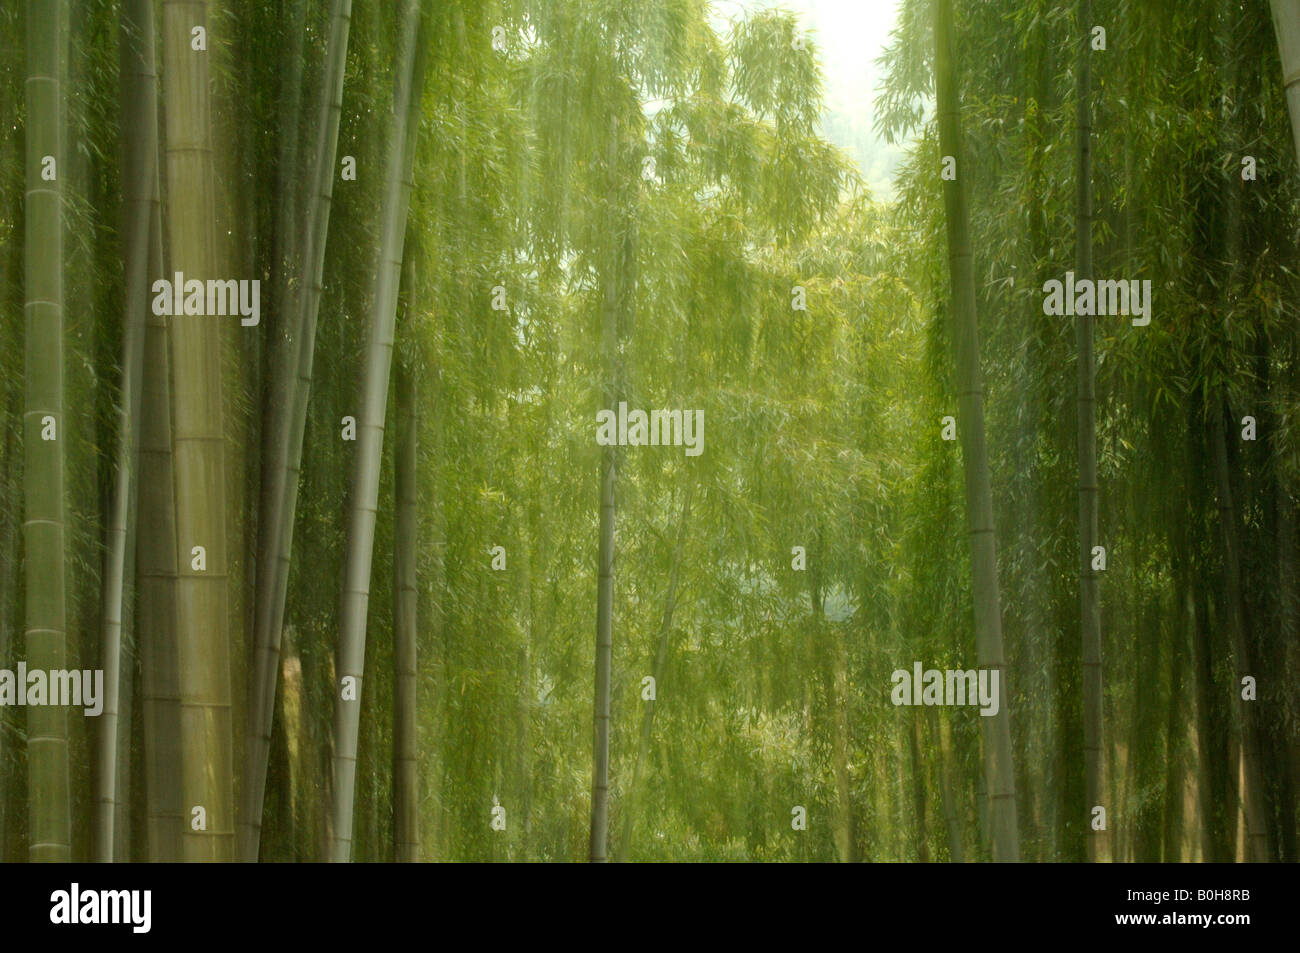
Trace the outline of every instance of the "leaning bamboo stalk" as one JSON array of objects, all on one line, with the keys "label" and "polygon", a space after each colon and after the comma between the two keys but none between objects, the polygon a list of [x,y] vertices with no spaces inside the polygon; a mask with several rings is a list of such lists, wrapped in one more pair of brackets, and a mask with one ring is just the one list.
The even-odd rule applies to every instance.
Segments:
[{"label": "leaning bamboo stalk", "polygon": [[393,134],[387,171],[376,291],[372,308],[360,412],[357,416],[357,437],[351,500],[348,517],[348,544],[336,666],[331,861],[348,862],[351,856],[358,734],[363,683],[366,625],[384,429],[392,359],[398,287],[413,176],[413,168],[427,39],[420,27],[421,0],[404,0],[393,116]]},{"label": "leaning bamboo stalk", "polygon": [[[293,0],[291,16],[286,26],[293,41],[283,48],[285,77],[280,92],[281,135],[277,163],[276,193],[278,197],[272,240],[272,312],[276,321],[272,359],[275,363],[269,384],[264,388],[260,429],[261,449],[253,615],[253,657],[249,670],[244,779],[252,778],[250,762],[262,744],[261,725],[267,722],[262,687],[266,674],[266,654],[262,649],[268,636],[261,624],[267,617],[265,607],[274,588],[276,527],[282,495],[275,482],[284,449],[280,438],[281,423],[290,417],[299,319],[299,288],[292,278],[302,273],[301,246],[298,236],[299,158],[299,121],[303,91],[306,0]],[[250,797],[254,796],[259,828],[265,775],[265,767],[253,784],[244,783],[239,815],[241,860],[256,861],[257,847],[249,858]],[[313,180],[309,179],[301,191],[311,195]]]},{"label": "leaning bamboo stalk", "polygon": [[117,412],[118,428],[103,595],[102,661],[105,681],[104,704],[99,724],[95,858],[99,863],[113,861],[118,775],[118,723],[123,621],[129,617],[127,576],[133,574],[126,558],[133,548],[138,487],[141,384],[146,315],[149,311],[149,245],[157,167],[156,82],[153,51],[152,10],[147,0],[125,0],[120,17],[120,67],[124,128],[123,184],[125,213],[124,244],[126,287],[121,386]]},{"label": "leaning bamboo stalk", "polygon": [[297,296],[284,352],[285,361],[278,377],[287,386],[278,401],[279,411],[272,440],[271,481],[266,537],[274,549],[263,555],[259,569],[255,624],[249,737],[245,750],[240,859],[255,862],[259,848],[262,811],[287,590],[302,447],[311,381],[316,326],[323,281],[323,270],[333,188],[352,0],[333,0],[325,76],[327,94],[323,98],[304,231],[300,246],[306,271],[303,292]]}]

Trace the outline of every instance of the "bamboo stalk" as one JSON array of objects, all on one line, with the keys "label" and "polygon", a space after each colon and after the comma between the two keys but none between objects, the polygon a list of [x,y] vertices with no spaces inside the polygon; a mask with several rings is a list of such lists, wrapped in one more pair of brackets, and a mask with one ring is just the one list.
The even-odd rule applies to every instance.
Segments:
[{"label": "bamboo stalk", "polygon": [[[413,166],[428,38],[421,27],[421,2],[406,0],[403,7],[393,118],[393,136],[387,172],[376,290],[372,312],[360,411],[357,417],[357,435],[352,496],[348,519],[348,545],[336,666],[331,861],[348,862],[351,858],[358,733],[363,682],[366,627],[383,436],[392,359],[398,287],[413,174]],[[344,679],[351,679],[356,693],[343,698]]]},{"label": "bamboo stalk", "polygon": [[133,550],[137,512],[142,380],[146,316],[150,311],[150,232],[155,210],[155,185],[157,173],[156,72],[154,66],[152,8],[145,0],[125,0],[120,17],[120,49],[124,139],[123,180],[125,214],[124,241],[126,288],[122,372],[118,410],[118,431],[103,594],[102,660],[105,683],[105,700],[99,723],[95,859],[100,862],[113,861],[117,804],[119,694],[123,676],[121,663],[124,620],[131,618],[129,577],[135,576],[126,555]]},{"label": "bamboo stalk", "polygon": [[417,619],[418,597],[416,560],[418,551],[417,470],[417,417],[416,390],[411,372],[399,360],[396,372],[396,406],[394,573],[393,587],[394,601],[394,819],[395,859],[399,862],[415,862],[419,853],[417,713]]},{"label": "bamboo stalk", "polygon": [[948,252],[952,288],[951,311],[958,384],[959,434],[961,439],[970,540],[978,667],[999,671],[1002,698],[997,715],[981,718],[989,806],[990,834],[995,862],[1019,860],[1015,786],[1010,735],[1009,695],[1003,646],[991,489],[984,425],[983,390],[970,233],[969,213],[956,76],[951,0],[935,0],[935,80],[941,154],[955,158],[957,177],[943,182]]},{"label": "bamboo stalk", "polygon": [[[1103,756],[1102,716],[1103,684],[1098,576],[1091,566],[1098,533],[1098,475],[1097,471],[1094,318],[1090,313],[1076,316],[1077,364],[1079,563],[1078,567],[1084,703],[1085,807],[1089,818],[1094,807],[1103,805]],[[1092,16],[1090,0],[1080,0],[1078,26],[1080,37],[1077,83],[1076,122],[1077,147],[1076,192],[1076,280],[1093,279],[1092,221],[1093,217],[1092,178],[1090,34]],[[1086,838],[1088,860],[1094,862],[1108,855],[1108,832],[1089,829]]]},{"label": "bamboo stalk", "polygon": [[295,299],[277,381],[285,382],[276,402],[275,430],[269,444],[272,454],[264,534],[269,548],[260,558],[254,629],[254,653],[248,742],[245,749],[241,818],[241,859],[250,863],[258,858],[264,794],[286,601],[300,467],[312,373],[315,338],[331,204],[351,14],[351,0],[333,0],[325,77],[327,93],[323,99],[305,223],[300,248],[305,271],[304,292]]},{"label": "bamboo stalk", "polygon": [[[60,0],[28,0],[26,11],[27,102],[25,256],[25,323],[24,490],[25,510],[24,529],[27,664],[33,669],[53,670],[65,668],[66,645],[64,449],[67,438],[63,408],[63,202],[61,177],[68,164],[63,149],[63,48],[66,25],[66,5]],[[66,708],[42,704],[27,710],[29,853],[31,861],[69,861],[71,837]],[[53,160],[53,178],[44,175],[46,156]]]},{"label": "bamboo stalk", "polygon": [[[234,844],[228,561],[226,530],[226,472],[222,369],[223,323],[211,317],[172,316],[169,327],[173,377],[172,407],[177,547],[177,666],[179,687],[183,829],[181,854],[186,861],[230,861]],[[163,73],[166,110],[167,229],[173,269],[194,277],[215,278],[215,172],[211,141],[209,52],[192,49],[192,29],[209,26],[208,0],[163,0]],[[205,564],[197,563],[196,547],[203,547]]]},{"label": "bamboo stalk", "polygon": [[1300,0],[1270,0],[1275,30],[1277,35],[1284,85],[1297,157],[1300,158]]},{"label": "bamboo stalk", "polygon": [[[672,622],[676,604],[681,555],[688,523],[694,484],[688,482],[679,522],[676,541],[672,553],[664,610],[656,640],[656,649],[652,671],[657,693],[667,662]],[[621,809],[623,817],[622,832],[615,854],[615,861],[621,863],[626,861],[629,852],[634,818],[641,793],[643,767],[649,752],[656,702],[653,698],[645,701],[638,747],[626,804]]]}]

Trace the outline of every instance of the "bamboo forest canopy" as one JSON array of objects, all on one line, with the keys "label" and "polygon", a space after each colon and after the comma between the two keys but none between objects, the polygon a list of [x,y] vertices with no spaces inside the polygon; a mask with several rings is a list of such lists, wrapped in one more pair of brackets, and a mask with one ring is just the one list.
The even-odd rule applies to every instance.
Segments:
[{"label": "bamboo forest canopy", "polygon": [[[0,856],[5,860],[1296,861],[1300,772],[1300,165],[1300,0],[897,0],[887,44],[860,52],[883,79],[850,120],[822,68],[833,4],[813,18],[773,4],[666,0],[18,0],[0,5],[0,496]],[[886,194],[859,161],[865,135],[898,160]]]}]

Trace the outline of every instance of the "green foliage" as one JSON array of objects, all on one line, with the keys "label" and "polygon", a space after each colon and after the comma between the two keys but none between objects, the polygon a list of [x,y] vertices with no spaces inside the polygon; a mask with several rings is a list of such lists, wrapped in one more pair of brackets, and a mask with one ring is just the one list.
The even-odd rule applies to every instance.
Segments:
[{"label": "green foliage", "polygon": [[[901,0],[872,127],[908,149],[889,204],[875,200],[824,127],[825,88],[817,39],[784,9],[718,10],[705,0],[449,0],[432,4],[394,357],[414,381],[418,420],[418,717],[420,857],[427,860],[575,860],[586,856],[591,805],[592,687],[602,449],[594,435],[613,380],[630,408],[703,410],[705,451],[627,446],[617,453],[609,849],[634,861],[990,859],[981,718],[974,709],[910,710],[890,704],[894,669],[976,667],[962,448],[939,433],[958,401],[934,91],[932,0]],[[1092,61],[1095,274],[1152,281],[1152,324],[1099,316],[1095,332],[1102,580],[1106,797],[1115,860],[1236,859],[1238,750],[1250,724],[1235,701],[1243,665],[1261,676],[1258,710],[1268,857],[1296,859],[1297,551],[1300,185],[1267,3],[1095,2],[1109,44]],[[1074,323],[1042,314],[1042,283],[1074,267],[1076,3],[955,2],[958,69],[971,228],[1022,857],[1073,861],[1087,856],[1080,631]],[[356,414],[376,281],[400,4],[354,2],[337,153],[356,158],[357,180],[335,179],[302,461],[262,836],[262,860],[317,860],[328,856],[332,709],[353,458],[341,421]],[[264,280],[262,328],[223,327],[235,766],[251,695],[253,598],[267,513],[259,494],[275,431],[277,355],[304,280],[300,239],[330,26],[319,5],[230,0],[210,5],[215,214],[223,274]],[[64,199],[65,373],[69,665],[92,666],[117,422],[124,283],[116,2],[77,0],[71,6]],[[0,668],[21,659],[23,456],[24,12],[14,3],[0,8],[0,350],[7,357],[0,442]],[[372,564],[352,857],[393,860],[393,410],[389,411]],[[0,708],[0,858],[27,856],[24,717]],[[73,858],[90,854],[93,732],[69,718]],[[130,856],[145,857],[144,733],[136,720],[129,752]],[[616,311],[617,347],[601,347],[606,308]],[[643,678],[656,677],[654,720],[644,719]],[[1258,179],[1241,181],[1241,156],[1256,157]],[[1257,419],[1258,441],[1240,440],[1243,416]],[[793,807],[807,809],[808,830],[791,829]],[[1237,599],[1228,552],[1241,553]]]}]

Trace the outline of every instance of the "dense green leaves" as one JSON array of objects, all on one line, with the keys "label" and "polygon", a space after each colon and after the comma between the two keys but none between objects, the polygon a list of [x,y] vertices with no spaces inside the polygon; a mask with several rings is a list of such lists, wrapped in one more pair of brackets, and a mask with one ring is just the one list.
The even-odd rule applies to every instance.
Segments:
[{"label": "dense green leaves", "polygon": [[[328,128],[331,4],[210,0],[208,22],[212,157],[208,171],[179,177],[160,196],[172,226],[147,242],[150,275],[167,275],[201,226],[218,275],[263,281],[261,326],[209,316],[150,321],[145,338],[135,618],[123,620],[123,721],[115,837],[118,858],[173,857],[184,829],[174,743],[177,645],[211,652],[203,701],[219,700],[226,646],[232,738],[187,753],[186,784],[233,784],[249,841],[259,820],[262,860],[323,860],[338,836],[331,717],[338,695],[345,588],[364,651],[351,821],[353,859],[578,860],[590,853],[593,698],[602,463],[596,413],[609,409],[702,411],[702,453],[678,445],[617,447],[610,679],[608,856],[630,860],[985,860],[993,857],[982,718],[975,709],[896,707],[889,698],[895,669],[976,667],[975,610],[988,602],[972,579],[964,485],[969,449],[941,432],[981,376],[1021,858],[1083,860],[1089,833],[1080,623],[1076,333],[1073,319],[1043,314],[1043,283],[1075,267],[1078,41],[1089,32],[1073,0],[952,2],[979,365],[957,367],[943,199],[931,0],[901,0],[871,127],[908,148],[887,203],[868,193],[853,162],[829,140],[819,38],[799,16],[766,5],[679,0],[447,0],[429,4],[401,277],[379,257],[393,124],[401,4],[353,0],[326,230],[312,161]],[[1108,43],[1091,55],[1095,276],[1152,281],[1152,323],[1095,318],[1096,435],[1104,738],[1102,793],[1114,859],[1157,860],[1297,857],[1296,549],[1299,178],[1275,29],[1265,0],[1093,0]],[[68,0],[62,268],[37,254],[52,220],[25,209],[30,146],[49,120],[26,104],[25,9],[0,8],[0,350],[8,357],[0,454],[0,669],[27,659],[16,621],[48,605],[21,516],[55,476],[24,444],[23,352],[63,369],[67,664],[97,666],[120,446],[125,295],[141,242],[123,230],[123,202],[141,199],[138,162],[120,156],[144,110],[118,111],[118,1]],[[46,769],[28,750],[33,712],[0,707],[0,855],[20,860],[56,817],[27,811]],[[344,514],[369,507],[352,478],[362,440],[345,439],[348,418],[362,419],[371,316],[393,314],[401,391],[384,400],[372,373],[368,485],[377,488],[369,573],[344,571],[358,538]],[[180,634],[168,622],[192,544],[173,537],[176,512],[226,538],[228,634],[191,604]],[[257,672],[274,616],[257,612],[257,593],[274,591],[275,480],[298,481],[274,693]],[[68,715],[70,856],[90,857],[95,731]],[[323,254],[300,465],[294,473],[288,359]],[[57,362],[49,325],[24,328],[27,253],[62,274],[67,306]],[[225,505],[207,499],[173,447],[195,433],[196,368],[223,429],[190,456],[224,479]],[[1253,827],[1239,838],[1241,750],[1259,763]],[[415,719],[392,674],[409,670],[414,616]],[[1259,681],[1254,710],[1239,701],[1242,674]],[[195,65],[174,27],[171,61]],[[160,122],[191,116],[162,95]],[[260,814],[255,770],[268,762]]]}]

